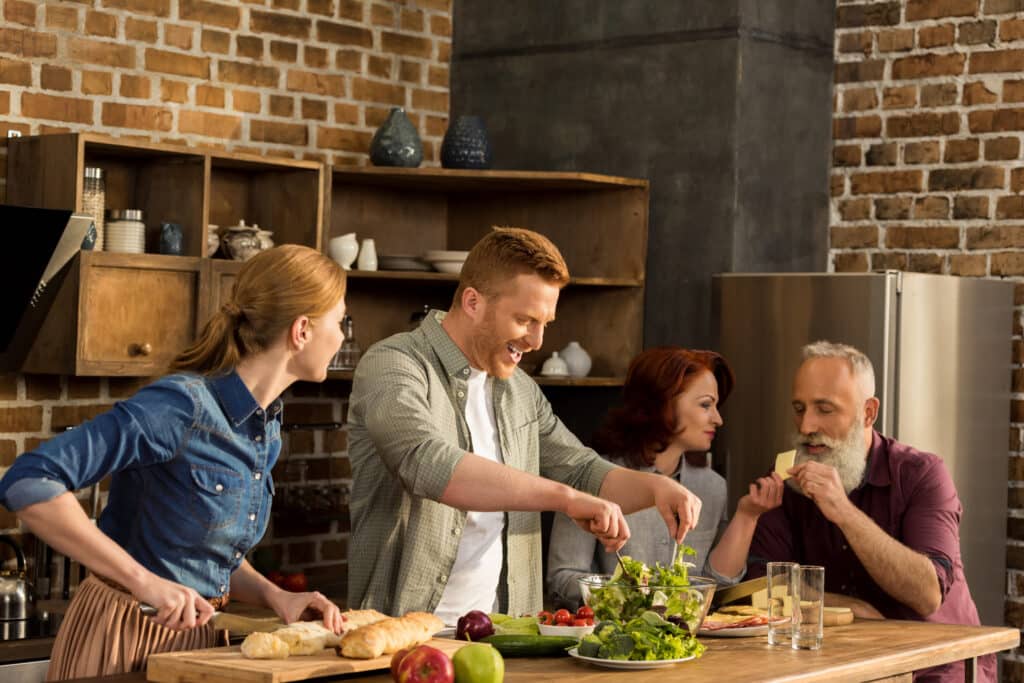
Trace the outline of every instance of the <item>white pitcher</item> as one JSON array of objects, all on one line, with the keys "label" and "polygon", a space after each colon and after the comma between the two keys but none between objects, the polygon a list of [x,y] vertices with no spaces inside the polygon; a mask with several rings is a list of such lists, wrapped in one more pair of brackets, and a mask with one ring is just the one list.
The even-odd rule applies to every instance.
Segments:
[{"label": "white pitcher", "polygon": [[348,233],[330,240],[328,249],[330,257],[334,260],[346,270],[350,270],[353,262],[355,261],[359,248],[355,233]]},{"label": "white pitcher", "polygon": [[568,367],[569,374],[574,377],[585,377],[590,371],[592,364],[592,360],[590,356],[577,341],[571,341],[560,353],[561,358],[563,359]]},{"label": "white pitcher", "polygon": [[378,270],[378,262],[374,239],[367,238],[363,240],[358,259],[358,266],[359,270],[374,271]]}]

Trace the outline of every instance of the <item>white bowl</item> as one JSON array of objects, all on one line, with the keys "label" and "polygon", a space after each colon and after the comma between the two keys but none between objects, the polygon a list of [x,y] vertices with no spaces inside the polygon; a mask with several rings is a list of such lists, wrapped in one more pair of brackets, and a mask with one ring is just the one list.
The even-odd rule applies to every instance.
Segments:
[{"label": "white bowl", "polygon": [[440,272],[454,274],[460,274],[464,261],[454,261],[446,260],[442,261],[435,260],[430,261],[434,268]]},{"label": "white bowl", "polygon": [[582,626],[549,625],[539,624],[540,635],[549,636],[562,636],[580,638],[593,632],[596,625]]},{"label": "white bowl", "polygon": [[465,251],[427,250],[423,256],[424,260],[429,261],[441,260],[444,261],[464,261],[468,256],[469,252]]}]

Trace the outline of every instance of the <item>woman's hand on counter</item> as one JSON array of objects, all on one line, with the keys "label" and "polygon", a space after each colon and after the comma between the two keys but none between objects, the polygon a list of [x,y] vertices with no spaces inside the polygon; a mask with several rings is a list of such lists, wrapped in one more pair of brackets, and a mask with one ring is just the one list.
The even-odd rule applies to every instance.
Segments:
[{"label": "woman's hand on counter", "polygon": [[282,590],[268,597],[268,606],[276,612],[286,624],[301,620],[307,620],[319,617],[323,619],[324,627],[336,633],[341,633],[344,620],[338,607],[319,592],[310,592],[294,593]]},{"label": "woman's hand on counter", "polygon": [[141,602],[152,606],[157,609],[157,614],[149,618],[167,628],[178,631],[184,631],[206,624],[213,615],[214,610],[211,604],[194,590],[185,586],[166,580],[151,574],[132,590],[133,596]]}]

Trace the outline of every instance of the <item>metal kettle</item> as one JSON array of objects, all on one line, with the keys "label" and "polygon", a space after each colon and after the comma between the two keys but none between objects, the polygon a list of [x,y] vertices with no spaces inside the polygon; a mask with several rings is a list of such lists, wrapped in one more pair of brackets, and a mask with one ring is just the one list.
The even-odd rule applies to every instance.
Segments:
[{"label": "metal kettle", "polygon": [[26,577],[26,561],[24,553],[19,544],[12,538],[6,535],[0,535],[0,543],[8,545],[14,550],[17,561],[17,570],[8,570],[0,571],[0,621],[25,620],[28,616],[29,606],[32,601],[32,593]]}]

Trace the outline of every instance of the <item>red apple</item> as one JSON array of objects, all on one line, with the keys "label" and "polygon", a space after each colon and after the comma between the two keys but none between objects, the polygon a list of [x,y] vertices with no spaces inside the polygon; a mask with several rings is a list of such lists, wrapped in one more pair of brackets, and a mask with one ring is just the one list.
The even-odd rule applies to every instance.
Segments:
[{"label": "red apple", "polygon": [[395,652],[392,657],[390,663],[390,669],[393,681],[398,681],[399,679],[398,667],[405,655],[409,653],[411,648],[404,648]]},{"label": "red apple", "polygon": [[402,683],[454,683],[454,671],[452,661],[445,652],[429,646],[421,645],[409,651],[399,663],[397,682]]}]

